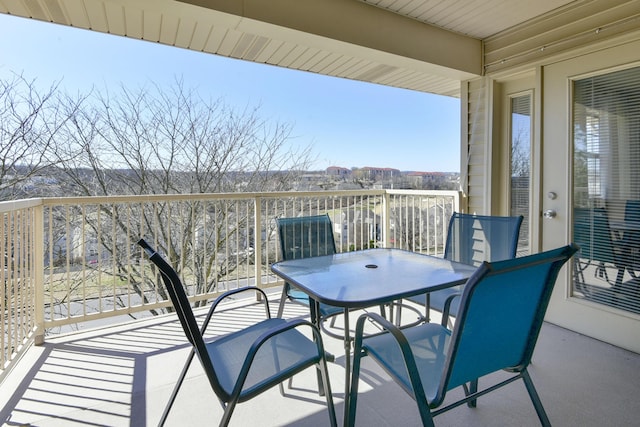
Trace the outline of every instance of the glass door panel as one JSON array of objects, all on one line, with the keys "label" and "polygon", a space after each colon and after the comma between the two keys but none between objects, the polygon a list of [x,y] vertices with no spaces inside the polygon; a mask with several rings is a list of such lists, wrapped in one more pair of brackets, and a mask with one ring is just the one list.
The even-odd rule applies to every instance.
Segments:
[{"label": "glass door panel", "polygon": [[634,313],[640,313],[640,167],[640,66],[581,79],[573,80],[573,240],[583,248],[574,261],[572,295],[576,297]]},{"label": "glass door panel", "polygon": [[530,243],[529,239],[530,227],[529,215],[530,209],[531,170],[532,126],[532,98],[530,94],[515,96],[511,98],[510,130],[510,143],[511,147],[510,160],[510,216],[520,215],[524,217],[520,233],[518,245],[518,256],[527,255],[530,250]]}]

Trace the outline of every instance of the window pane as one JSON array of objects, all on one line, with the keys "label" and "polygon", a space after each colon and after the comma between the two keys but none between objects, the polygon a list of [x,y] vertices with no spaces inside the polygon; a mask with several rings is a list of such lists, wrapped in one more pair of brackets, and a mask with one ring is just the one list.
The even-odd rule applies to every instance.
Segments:
[{"label": "window pane", "polygon": [[511,163],[510,167],[511,185],[511,201],[510,212],[511,216],[523,215],[524,219],[521,228],[518,245],[518,256],[529,254],[529,211],[530,189],[531,151],[531,94],[511,98]]},{"label": "window pane", "polygon": [[640,313],[640,170],[637,166],[640,160],[640,66],[575,81],[573,87],[574,199],[573,240],[581,246],[579,256],[574,259],[573,296],[632,312]]}]

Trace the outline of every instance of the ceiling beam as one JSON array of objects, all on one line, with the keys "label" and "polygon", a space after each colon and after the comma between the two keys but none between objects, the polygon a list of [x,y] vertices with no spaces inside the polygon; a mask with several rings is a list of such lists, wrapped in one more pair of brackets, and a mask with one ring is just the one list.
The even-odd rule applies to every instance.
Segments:
[{"label": "ceiling beam", "polygon": [[332,49],[350,49],[352,55],[357,48],[359,55],[381,62],[385,54],[403,58],[413,63],[418,62],[423,64],[424,71],[455,78],[463,79],[482,74],[482,46],[479,40],[422,23],[355,0],[180,0],[178,1],[242,18],[237,29],[269,37],[287,38],[294,37],[299,44],[301,33],[316,36],[310,41],[325,49],[330,45]]}]

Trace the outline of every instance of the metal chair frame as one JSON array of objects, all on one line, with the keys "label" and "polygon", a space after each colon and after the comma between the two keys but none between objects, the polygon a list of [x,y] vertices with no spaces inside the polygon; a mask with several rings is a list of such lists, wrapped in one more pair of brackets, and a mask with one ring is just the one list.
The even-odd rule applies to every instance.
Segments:
[{"label": "metal chair frame", "polygon": [[[302,319],[290,320],[271,318],[266,294],[260,288],[248,287],[228,291],[217,298],[210,307],[202,325],[199,327],[178,274],[143,238],[138,243],[157,267],[163,280],[179,319],[192,348],[178,379],[159,423],[160,427],[164,424],[186,375],[194,356],[198,356],[210,384],[224,410],[220,425],[227,426],[237,404],[248,400],[277,385],[280,389],[280,393],[284,395],[282,382],[305,369],[315,365],[319,371],[319,390],[325,393],[331,426],[337,425],[334,405],[330,386],[324,349],[319,329],[311,323]],[[203,336],[216,309],[222,301],[233,295],[249,291],[261,293],[265,309],[266,319],[244,329],[228,334],[205,343]],[[224,362],[227,354],[237,355],[244,360],[239,370],[228,370],[224,380],[219,377],[218,370],[225,370]],[[313,340],[306,337],[300,330],[305,328],[310,329]],[[268,368],[269,372],[255,372],[258,366]]]},{"label": "metal chair frame", "polygon": [[[537,341],[544,317],[559,271],[578,249],[574,244],[530,256],[492,263],[484,262],[469,279],[464,289],[456,322],[453,331],[440,324],[427,323],[412,327],[400,329],[383,318],[372,313],[362,315],[357,321],[352,380],[346,414],[347,425],[353,426],[355,422],[361,361],[364,356],[371,356],[416,401],[423,425],[434,426],[433,417],[463,404],[473,402],[480,397],[519,379],[523,380],[542,426],[550,426],[550,422],[527,370]],[[466,385],[478,378],[500,370],[512,373],[510,378],[479,391],[470,390]],[[439,409],[448,391],[462,385],[466,394],[464,398]],[[367,320],[376,321],[386,332],[373,336],[364,334],[364,325]]]}]

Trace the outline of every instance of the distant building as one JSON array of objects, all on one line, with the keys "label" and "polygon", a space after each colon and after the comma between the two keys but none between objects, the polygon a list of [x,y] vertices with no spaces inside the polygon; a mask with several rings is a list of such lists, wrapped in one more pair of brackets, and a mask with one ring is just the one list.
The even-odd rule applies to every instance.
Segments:
[{"label": "distant building", "polygon": [[328,175],[336,177],[346,177],[350,175],[351,175],[352,171],[349,169],[343,167],[335,166],[331,166],[326,169],[327,176]]},{"label": "distant building", "polygon": [[447,182],[448,178],[447,174],[440,172],[411,172],[407,174],[407,178],[412,186],[416,188],[430,188],[439,186]]},{"label": "distant building", "polygon": [[362,167],[364,168],[358,169],[358,174],[364,178],[372,181],[376,181],[386,179],[390,179],[400,176],[400,170],[391,168]]}]

